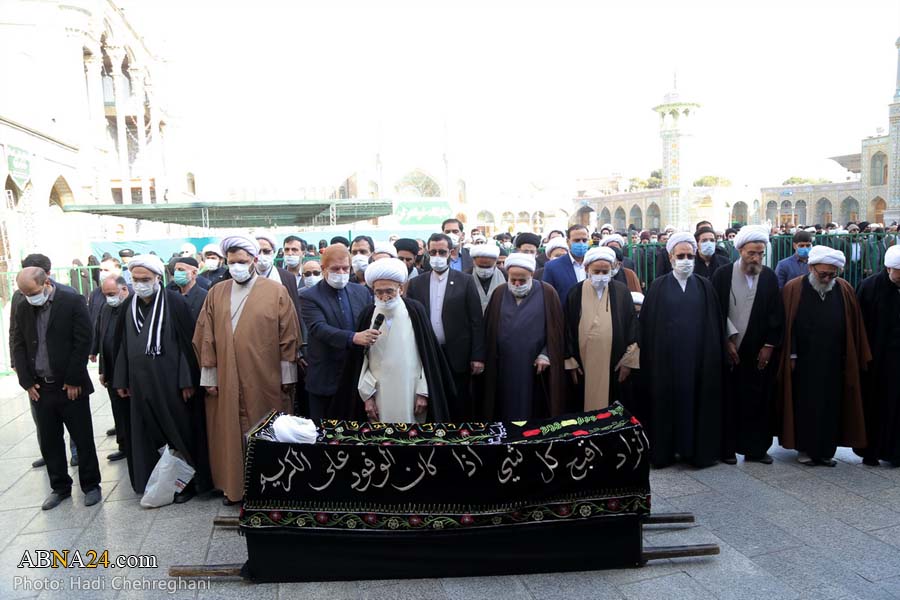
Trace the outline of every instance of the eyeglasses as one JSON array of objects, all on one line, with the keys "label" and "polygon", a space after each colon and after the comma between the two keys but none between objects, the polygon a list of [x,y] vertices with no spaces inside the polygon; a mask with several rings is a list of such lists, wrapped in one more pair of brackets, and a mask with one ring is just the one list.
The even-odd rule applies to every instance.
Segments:
[{"label": "eyeglasses", "polygon": [[837,271],[832,272],[828,271],[821,271],[815,268],[812,268],[813,271],[819,278],[832,279],[836,278],[838,275]]},{"label": "eyeglasses", "polygon": [[317,270],[313,271],[310,271],[302,273],[304,277],[316,276],[320,276],[321,275],[321,271]]},{"label": "eyeglasses", "polygon": [[399,288],[389,288],[385,289],[378,289],[374,290],[374,294],[377,298],[382,299],[390,299],[395,297],[399,293]]},{"label": "eyeglasses", "polygon": [[443,249],[437,250],[433,249],[428,252],[430,256],[434,257],[435,256],[440,256],[444,257],[449,256],[450,253],[449,250]]},{"label": "eyeglasses", "polygon": [[274,254],[274,251],[270,249],[260,249],[259,253],[265,255],[269,255]]},{"label": "eyeglasses", "polygon": [[689,259],[691,260],[695,258],[694,254],[690,253],[682,253],[674,255],[676,256],[674,257],[679,260]]}]

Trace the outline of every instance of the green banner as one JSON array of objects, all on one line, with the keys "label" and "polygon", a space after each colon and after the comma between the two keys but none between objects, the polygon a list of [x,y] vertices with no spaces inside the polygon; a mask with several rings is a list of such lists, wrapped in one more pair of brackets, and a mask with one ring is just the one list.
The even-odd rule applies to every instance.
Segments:
[{"label": "green banner", "polygon": [[424,200],[418,200],[414,201],[399,201],[393,213],[399,218],[400,225],[439,225],[445,219],[449,218],[452,212],[449,203],[443,200],[436,200],[432,201]]},{"label": "green banner", "polygon": [[31,154],[25,150],[12,146],[7,146],[7,162],[9,175],[20,189],[23,189],[30,179],[30,158]]}]

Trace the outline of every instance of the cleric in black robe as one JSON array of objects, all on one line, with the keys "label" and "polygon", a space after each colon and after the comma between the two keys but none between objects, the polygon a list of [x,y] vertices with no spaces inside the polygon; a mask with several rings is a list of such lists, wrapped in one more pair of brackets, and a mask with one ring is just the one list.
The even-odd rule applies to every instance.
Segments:
[{"label": "cleric in black robe", "polygon": [[[153,255],[143,255],[134,258],[129,264],[135,293],[121,305],[118,336],[119,346],[113,382],[120,395],[131,394],[131,452],[128,458],[135,492],[142,493],[159,458],[158,449],[165,445],[180,453],[189,464],[195,466],[195,441],[189,402],[196,388],[195,374],[199,373],[191,344],[192,328],[187,306],[179,293],[161,288],[160,279],[164,268],[162,262]],[[176,502],[183,502],[194,496],[193,484],[176,496]]]},{"label": "cleric in black robe", "polygon": [[[455,393],[452,374],[446,359],[435,338],[428,314],[421,302],[402,297],[413,331],[416,348],[408,348],[409,354],[397,355],[397,360],[408,359],[412,352],[417,352],[427,384],[427,404],[424,422],[449,422],[449,407],[455,397]],[[349,350],[337,391],[327,411],[327,418],[355,420],[367,420],[365,404],[360,394],[360,379],[367,348],[355,346]],[[369,305],[359,315],[356,331],[365,331],[374,325],[373,320],[376,305]],[[403,275],[403,283],[408,273],[407,267],[398,260],[390,258],[371,263],[369,267],[374,272],[373,266],[388,261],[399,264],[397,268],[391,270]]]},{"label": "cleric in black robe", "polygon": [[723,314],[727,321],[727,335],[728,369],[725,376],[725,392],[723,398],[723,463],[736,464],[735,452],[744,455],[745,460],[772,464],[772,459],[767,452],[772,443],[775,429],[775,378],[778,362],[772,353],[781,347],[784,333],[784,313],[778,281],[774,271],[762,265],[769,234],[764,226],[745,226],[734,239],[735,248],[739,253],[739,262],[722,266],[713,275],[712,280]]},{"label": "cleric in black robe", "polygon": [[863,400],[868,448],[855,450],[867,465],[877,466],[881,459],[896,467],[900,466],[900,387],[896,382],[897,370],[900,365],[900,246],[894,245],[887,249],[884,257],[885,269],[863,281],[858,289],[858,298],[873,358],[868,371],[863,379]]},{"label": "cleric in black robe", "polygon": [[664,468],[679,459],[698,467],[710,466],[719,459],[721,452],[722,403],[724,356],[724,323],[717,297],[710,281],[692,274],[697,247],[693,235],[679,231],[668,238],[667,247],[674,271],[654,280],[644,300],[640,317],[641,333],[641,369],[649,387],[650,419],[646,426],[650,441],[652,465]]}]

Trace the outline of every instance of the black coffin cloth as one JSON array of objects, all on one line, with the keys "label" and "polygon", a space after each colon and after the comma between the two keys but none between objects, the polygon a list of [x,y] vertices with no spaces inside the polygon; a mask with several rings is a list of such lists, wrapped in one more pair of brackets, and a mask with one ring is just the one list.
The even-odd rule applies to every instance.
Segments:
[{"label": "black coffin cloth", "polygon": [[321,420],[316,444],[277,443],[272,432],[273,412],[249,434],[241,530],[247,541],[249,557],[242,574],[255,581],[313,581],[507,574],[583,570],[637,566],[641,563],[641,519],[650,512],[649,446],[641,424],[617,403],[608,409],[527,422],[398,424]]}]

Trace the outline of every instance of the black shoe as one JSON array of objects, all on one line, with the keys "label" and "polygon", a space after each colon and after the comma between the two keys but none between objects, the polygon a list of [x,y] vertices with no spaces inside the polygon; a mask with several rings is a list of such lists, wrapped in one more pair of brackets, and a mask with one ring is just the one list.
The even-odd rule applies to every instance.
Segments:
[{"label": "black shoe", "polygon": [[92,506],[100,502],[102,498],[101,494],[101,490],[99,486],[85,493],[85,501],[84,499],[85,506]]},{"label": "black shoe", "polygon": [[723,463],[730,465],[735,465],[737,464],[737,460],[735,456],[731,456],[729,457],[723,458],[721,459]]},{"label": "black shoe", "polygon": [[60,504],[63,500],[71,496],[71,492],[61,493],[56,492],[52,492],[45,500],[42,505],[42,510],[50,510],[54,508]]},{"label": "black shoe", "polygon": [[187,502],[192,499],[195,495],[194,491],[189,488],[185,488],[182,492],[176,493],[174,497],[174,504],[182,504]]},{"label": "black shoe", "polygon": [[79,460],[77,455],[73,455],[71,458],[70,462],[70,466],[75,467],[79,466]]},{"label": "black shoe", "polygon": [[238,504],[242,501],[233,501],[228,499],[225,495],[222,500],[222,504],[225,506],[233,506]]},{"label": "black shoe", "polygon": [[106,436],[115,436],[116,434],[116,430],[115,428],[111,428],[106,431]]},{"label": "black shoe", "polygon": [[45,460],[42,458],[40,458],[36,460],[31,463],[32,468],[40,468],[45,466],[46,464]]},{"label": "black shoe", "polygon": [[773,463],[773,459],[768,453],[757,456],[753,456],[745,455],[745,462],[756,462],[769,465]]},{"label": "black shoe", "polygon": [[879,461],[877,458],[869,457],[865,457],[862,461],[864,465],[869,466],[875,467],[879,466]]},{"label": "black shoe", "polygon": [[835,467],[837,463],[836,459],[830,458],[824,459],[814,459],[814,464],[822,466]]},{"label": "black shoe", "polygon": [[120,450],[118,450],[106,456],[108,461],[113,462],[121,460],[127,457],[124,452]]}]

